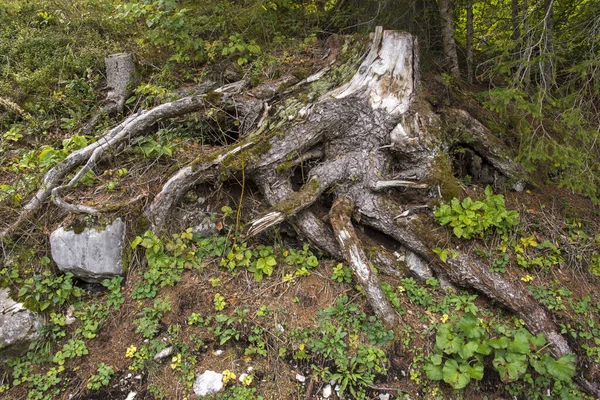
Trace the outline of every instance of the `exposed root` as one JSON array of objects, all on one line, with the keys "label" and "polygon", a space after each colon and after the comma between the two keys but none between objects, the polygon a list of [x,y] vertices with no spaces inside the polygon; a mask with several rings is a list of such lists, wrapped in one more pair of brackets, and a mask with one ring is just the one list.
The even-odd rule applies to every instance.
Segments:
[{"label": "exposed root", "polygon": [[159,231],[164,227],[167,220],[174,207],[178,204],[181,199],[193,186],[218,177],[223,161],[229,157],[234,155],[255,144],[249,141],[241,145],[233,146],[230,150],[224,149],[216,156],[212,155],[212,160],[187,166],[181,169],[166,182],[149,207],[145,214],[152,224],[155,230]]},{"label": "exposed root", "polygon": [[[326,224],[311,211],[307,209],[300,212],[296,215],[288,218],[287,219],[300,235],[305,238],[322,251],[338,259],[342,259],[343,257],[338,245],[333,237],[333,233],[328,225]],[[261,177],[262,179],[256,181],[266,201],[272,206],[292,194],[293,190],[288,180],[269,167],[258,171],[256,175]]]},{"label": "exposed root", "polygon": [[387,300],[380,286],[378,278],[372,269],[359,241],[354,230],[351,220],[351,214],[355,204],[348,198],[340,197],[334,203],[330,212],[330,219],[337,241],[341,248],[346,261],[353,271],[355,276],[360,283],[369,302],[375,313],[385,324],[389,329],[393,329],[397,325],[398,319],[392,307]]},{"label": "exposed root", "polygon": [[[0,233],[0,238],[4,238],[11,234],[16,228],[37,211],[53,192],[58,196],[55,204],[70,211],[94,213],[98,210],[83,206],[72,206],[60,198],[60,190],[72,188],[81,178],[85,173],[94,167],[105,151],[116,146],[121,143],[148,131],[156,123],[164,119],[175,117],[199,110],[204,107],[206,94],[200,94],[183,98],[175,101],[163,104],[149,110],[139,112],[130,116],[105,134],[97,141],[72,153],[65,159],[49,170],[44,177],[42,186],[35,195],[24,207],[17,220],[4,231]],[[244,81],[224,86],[218,90],[220,103],[224,105],[230,102],[233,95],[237,94],[245,84]],[[69,183],[61,187],[60,182],[77,167],[84,163],[84,166]]]}]

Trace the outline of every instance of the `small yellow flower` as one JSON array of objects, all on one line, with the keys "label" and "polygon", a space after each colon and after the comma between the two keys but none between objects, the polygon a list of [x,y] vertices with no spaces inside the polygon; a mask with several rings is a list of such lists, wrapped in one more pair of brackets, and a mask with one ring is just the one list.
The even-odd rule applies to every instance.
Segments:
[{"label": "small yellow flower", "polygon": [[134,345],[132,345],[128,347],[126,351],[126,358],[133,358],[137,351],[137,347]]},{"label": "small yellow flower", "polygon": [[174,357],[172,359],[171,368],[174,369],[178,368],[181,364],[182,360],[182,357],[180,353],[179,353]]},{"label": "small yellow flower", "polygon": [[444,314],[440,319],[440,320],[442,323],[446,323],[449,317],[448,314]]},{"label": "small yellow flower", "polygon": [[222,372],[223,378],[223,380],[222,378],[224,384],[227,384],[228,382],[236,379],[236,377],[235,373],[227,369]]},{"label": "small yellow flower", "polygon": [[535,278],[532,276],[528,274],[523,277],[520,279],[524,282],[532,282]]}]

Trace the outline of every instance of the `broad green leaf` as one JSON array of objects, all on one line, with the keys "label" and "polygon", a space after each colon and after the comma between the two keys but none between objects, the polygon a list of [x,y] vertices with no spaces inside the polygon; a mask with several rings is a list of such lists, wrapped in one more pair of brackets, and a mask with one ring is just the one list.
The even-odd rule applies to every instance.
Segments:
[{"label": "broad green leaf", "polygon": [[508,346],[508,351],[515,353],[526,354],[530,352],[529,339],[526,333],[522,330],[518,330],[514,335],[514,339]]},{"label": "broad green leaf", "polygon": [[458,353],[462,358],[466,360],[472,357],[479,346],[479,343],[475,341],[468,341],[458,352]]},{"label": "broad green leaf", "polygon": [[135,249],[142,241],[143,240],[142,237],[138,236],[136,236],[136,238],[132,241],[131,246],[132,249]]},{"label": "broad green leaf", "polygon": [[479,362],[468,368],[468,373],[470,377],[477,380],[481,380],[483,378],[484,372],[484,367],[482,363]]},{"label": "broad green leaf", "polygon": [[436,365],[432,363],[427,363],[425,366],[425,371],[428,379],[436,381],[442,380],[443,378],[442,366],[440,365]]},{"label": "broad green leaf", "polygon": [[459,367],[458,363],[454,360],[448,360],[445,364],[442,370],[443,376],[443,380],[455,389],[461,389],[467,386],[471,379],[468,373],[463,373],[459,371]]},{"label": "broad green leaf", "polygon": [[554,360],[550,355],[546,354],[544,357],[545,365],[547,372],[556,380],[565,382],[570,381],[575,374],[575,354],[568,354],[564,355],[560,358],[558,360]]}]

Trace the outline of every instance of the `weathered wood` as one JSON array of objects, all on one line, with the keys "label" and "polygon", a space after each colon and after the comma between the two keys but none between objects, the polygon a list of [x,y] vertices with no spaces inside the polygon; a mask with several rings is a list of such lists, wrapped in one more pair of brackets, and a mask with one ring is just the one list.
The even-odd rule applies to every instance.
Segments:
[{"label": "weathered wood", "polygon": [[106,69],[106,76],[108,92],[104,109],[109,115],[123,112],[124,106],[127,99],[132,95],[137,79],[137,65],[135,55],[128,53],[117,53],[109,56],[105,59]]},{"label": "weathered wood", "polygon": [[353,271],[355,277],[361,285],[369,303],[378,317],[383,321],[388,329],[393,329],[397,323],[398,319],[394,310],[387,300],[379,284],[379,280],[371,267],[368,259],[362,249],[362,245],[356,235],[350,218],[354,207],[352,200],[344,197],[339,197],[334,203],[329,214],[334,233],[346,261]]}]

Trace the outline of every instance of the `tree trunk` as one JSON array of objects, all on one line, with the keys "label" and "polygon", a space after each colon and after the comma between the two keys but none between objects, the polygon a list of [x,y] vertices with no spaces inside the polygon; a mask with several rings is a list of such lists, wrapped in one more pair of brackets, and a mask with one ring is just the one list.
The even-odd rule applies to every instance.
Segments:
[{"label": "tree trunk", "polygon": [[519,4],[519,0],[512,0],[511,3],[512,28],[511,39],[515,42],[519,41],[520,35],[520,27]]},{"label": "tree trunk", "polygon": [[466,0],[466,10],[467,14],[466,25],[467,29],[466,30],[467,37],[466,38],[466,50],[467,68],[468,82],[471,83],[473,82],[473,37],[474,33],[473,14],[473,0]]},{"label": "tree trunk", "polygon": [[444,63],[451,76],[456,79],[460,79],[460,73],[458,61],[457,50],[455,40],[453,24],[453,5],[452,0],[439,0],[439,6],[441,30],[444,55]]},{"label": "tree trunk", "polygon": [[554,53],[553,47],[554,35],[554,21],[553,0],[544,0],[544,30],[543,34],[544,39],[543,44],[542,55],[544,53],[542,69],[542,87],[547,90],[553,85],[554,75],[554,67],[553,63]]}]

